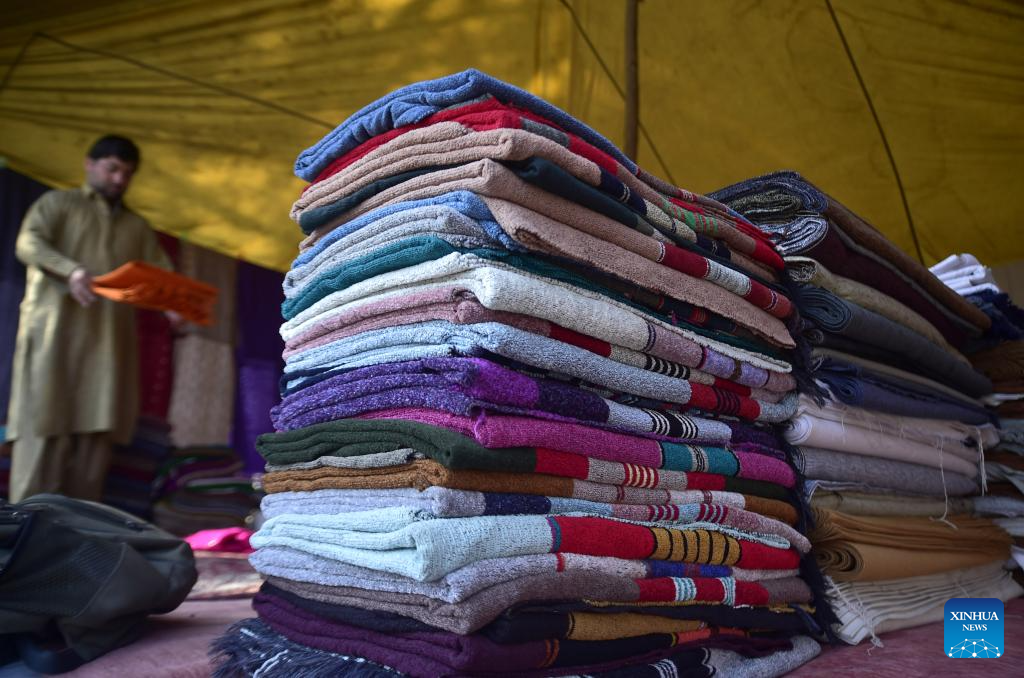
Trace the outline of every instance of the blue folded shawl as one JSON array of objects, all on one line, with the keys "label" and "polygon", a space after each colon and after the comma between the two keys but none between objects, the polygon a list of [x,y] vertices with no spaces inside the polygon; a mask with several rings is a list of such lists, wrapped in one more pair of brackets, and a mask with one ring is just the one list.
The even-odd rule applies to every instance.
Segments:
[{"label": "blue folded shawl", "polygon": [[432,80],[415,83],[390,93],[357,111],[316,144],[300,153],[295,162],[295,174],[304,180],[313,181],[321,171],[335,159],[367,140],[391,129],[416,123],[443,109],[489,94],[502,101],[526,109],[544,117],[609,154],[632,172],[637,172],[637,166],[606,138],[577,119],[533,94],[474,69]]}]

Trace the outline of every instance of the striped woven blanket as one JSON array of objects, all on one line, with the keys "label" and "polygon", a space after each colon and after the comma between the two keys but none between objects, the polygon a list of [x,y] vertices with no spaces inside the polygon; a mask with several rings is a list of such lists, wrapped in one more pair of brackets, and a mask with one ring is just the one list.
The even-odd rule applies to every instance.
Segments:
[{"label": "striped woven blanket", "polygon": [[575,516],[504,516],[419,520],[405,510],[383,509],[358,513],[329,515],[284,515],[268,520],[250,540],[255,549],[276,544],[365,567],[386,571],[425,581],[432,581],[462,566],[482,559],[541,553],[568,552],[636,560],[650,559],[692,563],[721,564],[753,569],[792,569],[798,566],[800,555],[787,540],[773,536],[744,533],[710,523],[671,527],[606,518]]}]

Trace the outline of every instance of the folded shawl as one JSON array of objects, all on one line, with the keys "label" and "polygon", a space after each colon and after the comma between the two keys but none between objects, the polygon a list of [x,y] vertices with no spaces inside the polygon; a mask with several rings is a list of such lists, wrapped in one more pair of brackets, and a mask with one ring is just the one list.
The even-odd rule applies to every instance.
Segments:
[{"label": "folded shawl", "polygon": [[550,473],[465,470],[451,470],[432,460],[414,460],[405,464],[372,468],[344,468],[331,465],[320,465],[310,468],[275,470],[264,475],[263,486],[267,492],[294,491],[309,491],[321,489],[390,489],[411,487],[419,489],[435,486],[490,493],[508,491],[527,494],[568,497],[603,503],[627,501],[631,503],[672,503],[676,492],[699,491],[727,491],[784,501],[791,496],[784,486],[759,481],[712,474],[659,471],[642,467],[627,466],[621,483],[614,472],[605,477],[594,471],[588,472],[587,479],[578,479],[567,474],[587,472],[564,465],[546,469]]},{"label": "folded shawl", "polygon": [[[574,451],[587,447],[594,450],[632,449],[635,437],[587,426],[553,420],[532,418],[527,416],[493,415],[478,412],[468,416],[452,414],[438,409],[402,407],[382,410],[360,415],[360,419],[404,419],[447,428],[472,438],[485,447],[492,448],[528,446]],[[720,422],[730,428],[733,444],[744,444],[744,448],[782,459],[789,458],[780,448],[780,439],[771,432],[735,422]],[[619,454],[618,452],[601,453],[606,457]],[[567,437],[573,437],[572,442],[567,442]]]},{"label": "folded shawl", "polygon": [[951,354],[920,335],[875,313],[838,297],[824,289],[805,285],[796,293],[801,315],[825,334],[824,340],[827,345],[832,335],[838,335],[849,342],[872,347],[891,357],[886,362],[897,364],[909,363],[918,371],[949,385],[971,396],[980,396],[991,392],[992,386],[987,378]]},{"label": "folded shawl", "polygon": [[[559,129],[556,124],[531,112],[505,104],[488,96],[475,101],[445,109],[414,124],[384,132],[371,138],[334,160],[304,192],[312,191],[320,184],[399,137],[413,130],[448,122],[456,122],[468,129],[479,131],[502,129],[522,129],[544,137],[593,162],[620,182],[641,191],[665,212],[683,221],[695,231],[726,242],[736,250],[750,254],[756,259],[767,261],[776,269],[781,269],[782,261],[771,247],[768,237],[724,206],[669,185],[659,188],[650,183],[636,183],[636,175],[609,155],[576,136]],[[659,191],[650,196],[647,187]]]},{"label": "folded shawl", "polygon": [[[283,355],[286,360],[297,354],[371,330],[377,330],[436,320],[462,325],[496,323],[519,330],[532,336],[545,337],[621,364],[657,374],[669,376],[772,402],[778,402],[783,394],[793,389],[792,380],[778,379],[764,385],[778,390],[755,388],[724,379],[670,360],[613,345],[530,316],[486,309],[468,293],[460,294],[456,288],[436,287],[424,292],[412,291],[406,295],[394,295],[380,302],[369,302],[333,316],[329,322],[316,326],[294,338],[286,347]],[[521,357],[518,362],[529,363],[528,359]]]},{"label": "folded shawl", "polygon": [[668,196],[699,204],[733,217],[749,226],[747,222],[734,211],[715,200],[672,186],[640,169],[613,144],[590,127],[535,95],[474,69],[464,71],[434,80],[415,83],[394,91],[360,109],[313,146],[299,154],[295,164],[296,176],[311,182],[335,159],[350,151],[364,141],[393,129],[415,124],[444,109],[468,103],[488,95],[502,102],[542,117],[547,123],[576,136],[610,155],[626,169]]},{"label": "folded shawl", "polygon": [[[604,269],[631,284],[618,286],[625,292],[643,292],[634,281],[690,305],[699,307],[738,323],[781,346],[793,346],[792,340],[781,321],[792,309],[789,300],[777,291],[760,284],[756,285],[725,268],[707,269],[706,277],[695,277],[669,266],[663,266],[587,235],[569,232],[556,226],[545,231],[544,238],[534,239],[535,247],[597,270]],[[290,319],[329,294],[376,276],[463,251],[434,234],[409,237],[405,243],[388,243],[369,253],[363,253],[315,277],[297,295],[285,300],[282,311],[286,319]],[[505,261],[518,268],[556,279],[567,278],[579,287],[598,287],[613,293],[616,279],[605,282],[597,275],[566,275],[564,266],[500,250],[474,249],[464,251],[489,260]],[[554,222],[538,220],[533,229],[539,231]],[[613,255],[621,258],[621,262],[601,261],[599,257]],[[675,259],[677,268],[690,267]],[[598,282],[580,283],[588,278]]]},{"label": "folded shawl", "polygon": [[[552,515],[580,513],[648,522],[666,521],[677,522],[699,521],[716,522],[746,530],[770,532],[780,530],[774,520],[790,525],[797,523],[796,509],[788,503],[728,492],[712,491],[694,491],[673,493],[679,500],[671,504],[639,504],[596,502],[567,498],[503,492],[486,493],[432,486],[421,491],[411,488],[377,489],[326,489],[311,491],[291,491],[269,494],[262,501],[267,518],[282,513],[321,513],[321,507],[328,506],[340,513],[399,506],[421,511],[423,515],[437,518],[468,517],[487,515]],[[797,543],[800,539],[786,532],[784,536]],[[763,525],[757,516],[768,522]]]},{"label": "folded shawl", "polygon": [[279,467],[316,461],[323,458],[351,457],[404,449],[412,449],[452,469],[470,469],[511,472],[570,473],[590,475],[592,471],[619,484],[635,473],[630,469],[643,469],[643,473],[662,471],[707,473],[772,482],[791,488],[796,482],[795,474],[786,460],[752,451],[745,451],[745,446],[725,447],[687,445],[636,438],[632,449],[616,449],[612,458],[600,458],[604,450],[580,447],[577,452],[531,447],[488,449],[469,437],[445,428],[404,420],[374,420],[342,419],[291,432],[264,434],[257,439],[257,449],[270,466]]},{"label": "folded shawl", "polygon": [[[575,208],[527,184],[499,166],[494,168],[492,197],[469,194],[465,190],[407,203],[410,209],[385,215],[386,223],[418,221],[423,229],[435,222],[441,232],[452,230],[455,234],[491,237],[511,249],[537,251],[576,260],[672,296],[693,285],[682,276],[709,280],[779,317],[787,317],[793,308],[778,286],[770,286],[736,269],[734,264],[720,262],[636,232],[598,214],[578,215],[566,223],[541,214],[532,206],[551,201],[548,212],[556,211],[560,217]],[[310,270],[321,270],[361,241],[357,236],[363,229],[374,236],[381,232],[373,220],[366,227],[345,229],[346,236],[332,239],[329,247],[318,248],[316,256],[300,268],[302,277],[308,277]],[[438,206],[448,206],[481,226],[477,234],[467,230],[468,221],[438,210]],[[287,293],[300,276],[291,273],[285,288]],[[607,254],[616,254],[622,261],[608,261]]]},{"label": "folded shawl", "polygon": [[979,477],[980,451],[969,451],[970,460],[963,453],[963,447],[951,444],[947,449],[859,427],[852,424],[820,418],[806,412],[793,417],[785,434],[786,439],[793,445],[815,447],[864,456],[912,463],[955,472],[971,478]]},{"label": "folded shawl", "polygon": [[[327,222],[337,210],[334,203],[377,181],[399,174],[430,167],[465,164],[486,158],[503,162],[525,161],[541,157],[575,178],[620,202],[674,241],[685,243],[697,252],[708,252],[707,236],[697,236],[690,224],[697,224],[696,216],[671,203],[646,184],[628,173],[609,172],[591,160],[546,137],[522,129],[499,129],[475,132],[456,122],[446,122],[409,132],[385,144],[347,168],[307,189],[292,208],[292,218],[299,222],[307,233]],[[765,242],[738,231],[729,222],[719,222],[717,236],[722,235],[760,262],[756,269],[773,268],[781,271],[782,259]],[[742,257],[732,252],[730,259]],[[707,224],[703,230],[714,232]]]},{"label": "folded shawl", "polygon": [[285,397],[270,413],[276,430],[289,430],[327,421],[395,407],[433,407],[465,416],[481,409],[605,427],[625,432],[701,442],[731,442],[732,432],[726,423],[684,415],[673,410],[632,407],[614,402],[592,392],[548,379],[536,379],[486,360],[474,358],[429,358],[398,363],[390,363],[355,369],[333,376]]},{"label": "folded shawl", "polygon": [[[730,205],[758,224],[779,224],[792,221],[801,213],[817,213],[827,217],[809,233],[785,226],[778,229],[773,226],[762,227],[769,232],[777,231],[783,234],[777,241],[783,254],[802,254],[821,262],[834,272],[881,289],[924,316],[956,347],[966,336],[979,334],[990,326],[990,319],[945,285],[924,266],[907,255],[884,236],[845,207],[794,172],[782,171],[761,176],[716,191],[710,196]],[[843,256],[843,254],[858,254],[858,250],[873,256]],[[851,253],[847,244],[857,246]]]},{"label": "folded shawl", "polygon": [[957,514],[974,512],[974,500],[970,497],[956,497],[945,499],[899,494],[871,494],[855,492],[815,490],[810,499],[810,505],[817,509],[838,511],[849,515],[884,516],[925,516],[938,518],[948,513]]},{"label": "folded shawl", "polygon": [[[407,577],[356,566],[286,547],[267,546],[250,555],[250,563],[263,575],[328,587],[343,587],[381,592],[412,594],[450,603],[459,603],[482,593],[507,606],[529,601],[530,581],[573,572],[588,575],[614,576],[631,582],[621,588],[626,601],[636,601],[641,594],[637,580],[663,578],[695,578],[702,579],[731,578],[739,582],[763,583],[770,580],[795,578],[798,570],[748,570],[721,565],[694,564],[620,559],[567,553],[529,555],[480,560],[457,569],[434,582],[421,582]],[[575,579],[565,577],[567,583],[576,586],[580,597],[593,597],[596,592],[587,590],[585,578]],[[511,591],[520,591],[512,601],[505,594]]]},{"label": "folded shawl", "polygon": [[[802,473],[808,481],[824,480],[829,481],[861,483],[881,489],[936,497],[973,495],[980,492],[979,484],[970,477],[947,469],[937,469],[919,464],[856,454],[850,454],[801,445]],[[943,503],[939,501],[939,510],[935,515],[943,514]]]},{"label": "folded shawl", "polygon": [[698,645],[718,646],[754,654],[764,654],[791,647],[785,639],[750,637],[747,633],[731,630],[662,634],[595,643],[583,641],[539,642],[502,646],[479,636],[463,636],[440,631],[392,635],[358,628],[310,613],[279,598],[258,593],[253,605],[264,621],[280,633],[298,642],[323,649],[355,654],[395,668],[411,676],[500,675],[517,675],[523,671],[540,671],[536,675],[556,675],[565,671],[557,667],[580,667],[587,671],[606,666],[610,668],[626,664],[636,658],[660,658],[678,651],[677,646]]},{"label": "folded shawl", "polygon": [[796,395],[790,396],[777,403],[739,395],[734,392],[622,364],[561,342],[496,323],[456,325],[443,321],[431,321],[369,331],[288,357],[284,371],[285,395],[289,396],[336,374],[370,366],[436,357],[479,356],[529,368],[538,375],[568,382],[567,377],[574,377],[586,389],[591,384],[608,390],[604,395],[615,401],[629,402],[629,396],[619,397],[613,394],[629,394],[652,400],[759,421],[780,422],[790,418],[796,410]]},{"label": "folded shawl", "polygon": [[[575,249],[583,255],[572,254],[562,257],[558,247],[548,247],[548,241],[537,239],[530,255],[515,242],[512,247],[486,238],[482,232],[472,235],[448,232],[469,230],[461,226],[438,231],[436,222],[419,220],[376,236],[357,247],[350,247],[337,256],[333,254],[292,289],[288,290],[283,308],[287,317],[301,311],[326,296],[360,281],[429,259],[442,257],[453,252],[471,253],[484,260],[497,261],[529,274],[599,293],[671,324],[686,327],[724,343],[760,350],[766,338],[751,340],[756,335],[734,322],[697,305],[662,294],[657,289],[672,291],[676,286],[671,279],[682,274],[641,258],[609,265],[601,262],[631,257],[628,252],[612,251],[601,259],[601,246]],[[629,280],[652,281],[641,286]],[[554,256],[543,253],[546,247]]]},{"label": "folded shawl", "polygon": [[427,581],[437,579],[457,568],[482,559],[539,553],[569,552],[620,558],[731,565],[754,569],[793,569],[799,561],[799,555],[785,539],[743,533],[709,523],[676,528],[597,517],[556,516],[500,516],[418,520],[405,509],[381,509],[354,514],[281,516],[268,520],[250,540],[255,549],[268,545],[285,546],[345,562]]},{"label": "folded shawl", "polygon": [[790,275],[795,282],[808,284],[825,289],[843,299],[880,315],[915,332],[963,361],[968,360],[956,350],[933,325],[917,313],[905,305],[881,291],[863,283],[831,273],[823,264],[807,257],[793,256],[785,258]]},{"label": "folded shawl", "polygon": [[[322,239],[331,237],[338,229],[347,230],[349,223],[366,218],[368,213],[390,209],[396,204],[436,197],[455,191],[465,191],[506,200],[542,214],[559,223],[576,228],[579,222],[590,219],[604,220],[600,230],[613,230],[619,234],[615,239],[638,240],[623,233],[623,228],[635,231],[637,236],[651,237],[659,242],[671,241],[638,215],[617,201],[576,179],[556,166],[540,158],[533,158],[527,161],[506,165],[485,159],[461,165],[428,167],[398,174],[375,182],[328,207],[337,216],[311,233],[300,245],[300,263],[307,250],[318,246]],[[687,247],[697,250],[688,254],[701,256],[728,269],[742,268],[750,275],[768,284],[777,277],[772,271],[723,246],[701,249],[678,237],[675,242],[681,246],[669,251],[682,256]]]},{"label": "folded shawl", "polygon": [[815,510],[815,525],[810,535],[821,570],[837,581],[876,581],[918,576],[961,569],[1008,558],[1011,540],[1008,534],[989,520],[967,516],[951,516],[947,519],[956,527],[924,517],[852,516],[832,511]]},{"label": "folded shawl", "polygon": [[1024,594],[1024,590],[1014,581],[1011,574],[1003,568],[1002,560],[973,567],[934,574],[882,581],[860,582],[835,582],[832,604],[840,623],[835,630],[840,639],[851,644],[856,644],[873,635],[941,621],[944,617],[944,607],[950,598],[997,598],[1003,602]]},{"label": "folded shawl", "polygon": [[799,397],[797,414],[808,414],[817,418],[851,425],[888,435],[928,444],[957,454],[969,460],[976,460],[982,450],[995,446],[999,439],[997,429],[990,424],[974,426],[955,421],[902,416],[880,412],[874,412],[846,405],[833,399],[819,405],[805,395]]},{"label": "folded shawl", "polygon": [[282,325],[281,333],[286,342],[301,333],[329,323],[355,301],[377,299],[438,285],[453,285],[467,292],[489,309],[530,314],[574,331],[583,332],[608,342],[653,355],[670,356],[675,361],[745,385],[763,387],[772,380],[791,380],[789,364],[773,358],[718,342],[686,329],[669,324],[594,292],[529,275],[496,262],[458,253],[409,268],[378,276],[326,297]]},{"label": "folded shawl", "polygon": [[[466,634],[479,631],[519,604],[536,604],[552,610],[552,601],[567,600],[578,594],[593,595],[605,601],[587,601],[576,597],[571,611],[606,612],[604,605],[625,607],[636,613],[634,599],[641,594],[638,582],[621,576],[574,569],[501,582],[467,597],[456,603],[448,603],[414,593],[392,593],[339,586],[326,586],[273,577],[268,580],[276,587],[307,599],[344,607],[398,615],[447,631]],[[710,623],[750,628],[804,629],[803,620],[795,619],[785,604],[766,606],[733,606],[718,602],[702,603],[698,599],[678,602],[650,603],[650,614],[681,619],[703,619]],[[750,591],[759,591],[757,598],[805,600],[811,595],[805,583],[797,577],[759,582]],[[680,578],[679,595],[705,595],[718,600],[729,594],[722,578],[717,585],[708,579],[704,594],[698,594]],[[660,585],[670,597],[675,595],[676,586],[667,579],[659,579]]]},{"label": "folded shawl", "polygon": [[948,394],[945,390],[897,375],[897,370],[890,369],[883,372],[873,368],[866,368],[852,362],[852,357],[837,358],[837,352],[829,355],[814,358],[814,378],[827,386],[829,391],[836,399],[849,406],[889,413],[893,415],[956,421],[976,425],[989,424],[992,420],[991,414],[978,403],[963,396],[957,397]]},{"label": "folded shawl", "polygon": [[[549,622],[541,627],[524,628],[532,620],[518,616],[511,619],[506,613],[497,623],[505,622],[502,632],[494,633],[494,623],[484,628],[479,635],[493,642],[506,645],[548,640],[596,641],[638,637],[656,633],[674,633],[704,630],[715,626],[698,620],[682,620],[652,615],[621,613],[608,615],[586,611],[580,612],[557,613],[560,617],[578,620],[581,626],[570,629],[560,628]],[[363,610],[349,606],[338,605],[302,596],[265,582],[260,593],[284,600],[308,612],[352,626],[373,631],[399,634],[404,633],[437,632],[437,628],[390,612]],[[543,633],[551,628],[552,633]]]},{"label": "folded shawl", "polygon": [[542,116],[567,131],[578,136],[609,154],[632,172],[636,172],[636,166],[613,144],[591,128],[535,95],[474,69],[432,80],[414,83],[394,91],[376,100],[351,115],[331,132],[313,146],[299,154],[295,166],[295,174],[306,181],[313,181],[330,162],[368,139],[394,128],[414,124],[443,109],[487,95]]},{"label": "folded shawl", "polygon": [[[258,675],[264,678],[289,678],[300,675],[316,678],[334,677],[356,672],[363,678],[393,678],[401,674],[363,658],[344,655],[293,642],[278,633],[257,618],[235,622],[212,645],[214,675],[218,678],[237,674]],[[728,650],[700,648],[679,651],[653,664],[631,665],[619,671],[611,670],[597,674],[605,678],[662,678],[667,667],[672,667],[673,674],[693,678],[717,675],[727,675],[739,678],[760,678],[784,674],[809,661],[820,653],[820,644],[806,636],[796,636],[791,639],[792,649],[778,651],[765,657],[751,658]]]},{"label": "folded shawl", "polygon": [[305,455],[340,454],[365,433],[371,436],[375,446],[358,450],[376,452],[399,448],[398,441],[409,441],[408,435],[416,435],[417,444],[429,449],[436,446],[431,440],[442,440],[441,447],[456,446],[456,441],[448,437],[458,434],[486,448],[543,448],[636,465],[717,472],[730,469],[729,454],[739,452],[759,455],[787,462],[788,458],[778,438],[737,424],[732,425],[732,435],[737,441],[727,449],[686,445],[621,434],[584,426],[512,416],[462,417],[437,411],[404,409],[395,411],[396,417],[383,412],[357,420],[334,420],[290,431],[263,435],[257,440],[257,448],[269,460],[288,462],[306,460]]}]

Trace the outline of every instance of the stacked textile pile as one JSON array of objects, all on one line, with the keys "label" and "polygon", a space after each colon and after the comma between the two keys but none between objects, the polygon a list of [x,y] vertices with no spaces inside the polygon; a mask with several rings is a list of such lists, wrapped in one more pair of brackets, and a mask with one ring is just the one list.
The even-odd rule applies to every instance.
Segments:
[{"label": "stacked textile pile", "polygon": [[258,448],[267,461],[265,523],[253,539],[252,563],[268,580],[253,604],[260,617],[237,626],[220,641],[223,669],[281,675],[321,662],[373,662],[412,675],[605,673],[636,676],[723,671],[775,676],[818,652],[806,633],[826,611],[807,582],[814,575],[793,462],[769,425],[791,418],[797,403],[787,326],[793,305],[778,281],[784,263],[761,232],[713,201],[668,185],[644,173],[597,133],[540,99],[475,71],[398,90],[358,112],[298,159],[297,174],[312,182],[291,214],[309,236],[285,280],[283,401],[272,413],[278,432],[261,437]]},{"label": "stacked textile pile", "polygon": [[157,478],[171,453],[170,426],[163,420],[142,416],[138,421],[131,444],[114,447],[111,464],[104,487],[103,502],[147,519],[151,518],[158,485]]},{"label": "stacked textile pile", "polygon": [[245,526],[250,516],[257,511],[262,494],[255,489],[251,477],[242,472],[243,462],[233,448],[223,446],[176,448],[162,465],[156,480],[156,502],[153,509],[154,522],[174,534],[183,535],[207,529]]},{"label": "stacked textile pile", "polygon": [[[989,268],[984,266],[971,254],[956,254],[947,258],[930,269],[948,285],[985,313],[991,320],[991,326],[984,336],[971,342],[968,355],[974,366],[991,379],[995,392],[986,398],[986,402],[995,409],[1000,421],[1000,441],[995,447],[987,449],[985,469],[989,492],[996,497],[986,497],[983,508],[996,517],[995,522],[1011,533],[1015,540],[1014,554],[1018,561],[1024,563],[1024,477],[1024,313],[996,283]],[[966,278],[970,286],[962,284]]]},{"label": "stacked textile pile", "polygon": [[813,346],[811,358],[817,390],[804,394],[785,437],[800,447],[817,522],[811,537],[822,569],[831,579],[840,637],[853,644],[879,632],[939,620],[946,600],[954,594],[1008,599],[1022,592],[1003,567],[1009,555],[1010,536],[991,520],[976,514],[986,513],[982,471],[983,451],[1000,439],[989,413],[977,399],[991,392],[990,380],[975,370],[960,349],[990,326],[989,318],[900,251],[875,229],[795,173],[781,172],[743,182],[711,194],[749,218],[774,238],[793,279],[800,284],[795,300],[803,320],[803,334]]}]

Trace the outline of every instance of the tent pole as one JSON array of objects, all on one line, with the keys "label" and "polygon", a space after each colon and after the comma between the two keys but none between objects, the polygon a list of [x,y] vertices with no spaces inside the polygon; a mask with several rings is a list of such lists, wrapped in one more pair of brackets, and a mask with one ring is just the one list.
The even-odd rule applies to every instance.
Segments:
[{"label": "tent pole", "polygon": [[638,10],[639,0],[626,0],[625,31],[624,51],[625,57],[625,100],[624,123],[624,154],[635,161],[637,150],[638,112]]}]

